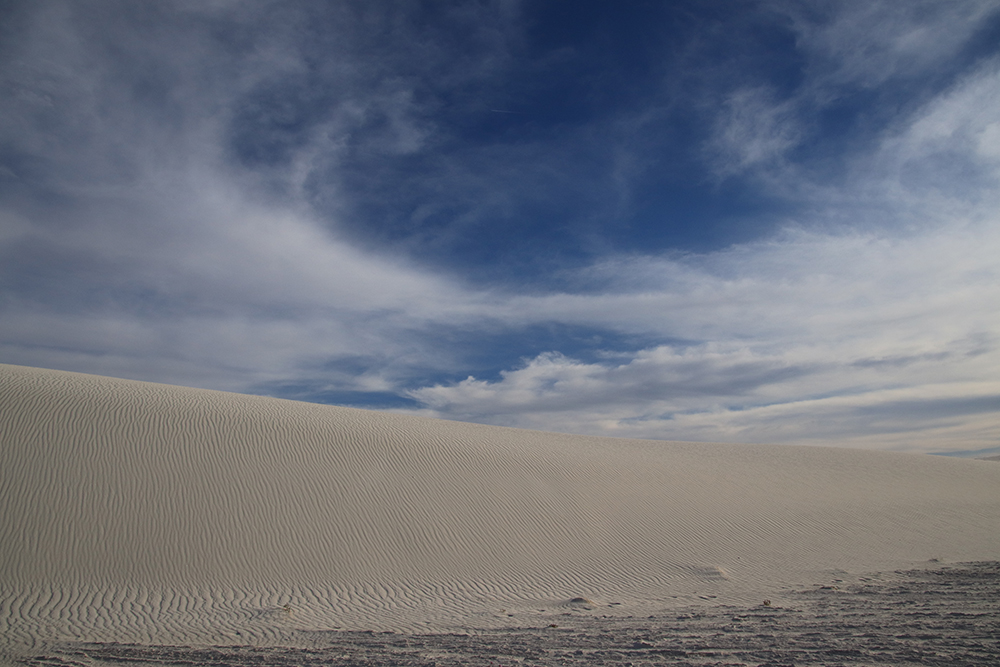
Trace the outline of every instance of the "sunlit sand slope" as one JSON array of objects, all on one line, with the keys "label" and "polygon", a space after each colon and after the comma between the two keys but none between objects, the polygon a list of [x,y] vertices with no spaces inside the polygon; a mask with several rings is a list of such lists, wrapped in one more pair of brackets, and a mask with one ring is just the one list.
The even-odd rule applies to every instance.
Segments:
[{"label": "sunlit sand slope", "polygon": [[291,642],[314,630],[486,626],[517,622],[537,608],[599,605],[621,613],[699,601],[748,603],[833,574],[908,566],[935,558],[949,561],[1000,559],[1000,465],[990,462],[836,449],[656,442],[571,436],[442,421],[14,366],[0,366],[0,632],[7,650],[69,639],[146,642]]}]

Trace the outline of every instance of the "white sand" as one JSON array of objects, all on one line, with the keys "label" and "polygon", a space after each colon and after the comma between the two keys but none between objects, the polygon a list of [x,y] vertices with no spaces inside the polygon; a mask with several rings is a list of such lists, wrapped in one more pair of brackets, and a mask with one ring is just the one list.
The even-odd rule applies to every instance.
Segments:
[{"label": "white sand", "polygon": [[423,630],[526,624],[541,609],[557,609],[579,595],[621,615],[694,603],[759,604],[800,586],[865,572],[912,566],[934,559],[951,562],[1000,559],[1000,466],[993,462],[839,449],[659,442],[571,436],[442,421],[0,364],[0,653],[13,654],[66,640],[166,643],[304,643],[312,631],[337,628]]}]

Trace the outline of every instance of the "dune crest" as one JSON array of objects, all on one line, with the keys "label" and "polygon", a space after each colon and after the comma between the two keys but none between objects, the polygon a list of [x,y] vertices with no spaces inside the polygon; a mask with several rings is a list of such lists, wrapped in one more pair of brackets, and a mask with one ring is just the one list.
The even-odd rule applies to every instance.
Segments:
[{"label": "dune crest", "polygon": [[705,600],[741,604],[780,598],[782,591],[841,573],[911,566],[935,558],[954,562],[1000,558],[1000,467],[990,462],[839,449],[662,442],[572,436],[468,424],[0,364],[0,630],[9,651],[47,641],[83,640],[161,643],[291,642],[318,630],[496,627],[546,607],[621,613]]}]

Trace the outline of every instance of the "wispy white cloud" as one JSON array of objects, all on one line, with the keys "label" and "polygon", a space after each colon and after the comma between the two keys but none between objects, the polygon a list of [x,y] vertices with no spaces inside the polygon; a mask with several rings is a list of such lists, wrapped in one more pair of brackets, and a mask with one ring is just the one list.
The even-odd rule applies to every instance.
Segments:
[{"label": "wispy white cloud", "polygon": [[[400,152],[421,141],[420,131],[403,111],[411,104],[406,87],[357,88],[357,58],[341,61],[345,74],[324,82],[343,98],[299,138],[304,144],[277,176],[289,187],[272,188],[275,172],[245,169],[231,161],[229,131],[247,93],[308,69],[296,37],[306,16],[296,9],[280,12],[273,3],[183,4],[170,8],[83,4],[46,6],[22,13],[24,36],[14,45],[21,56],[6,63],[4,86],[16,93],[3,108],[6,182],[0,220],[3,290],[0,345],[6,361],[232,389],[288,377],[340,355],[408,358],[418,353],[400,331],[445,319],[460,322],[470,297],[446,278],[413,267],[404,259],[360,250],[342,239],[329,219],[320,220],[301,193],[303,179],[317,168],[309,160],[336,160],[339,142],[373,114],[390,118],[386,139],[371,150]],[[248,39],[243,23],[265,18],[275,12],[272,29]],[[219,31],[229,31],[229,47],[220,46]],[[371,388],[371,377],[356,382]]]},{"label": "wispy white cloud", "polygon": [[708,144],[707,149],[721,177],[745,172],[748,168],[765,166],[774,161],[784,159],[784,154],[801,140],[802,129],[798,117],[799,113],[792,101],[775,101],[773,92],[761,87],[740,89],[730,93],[725,101],[722,112],[716,119],[717,131]]},{"label": "wispy white cloud", "polygon": [[[442,99],[422,94],[421,81],[436,72],[479,94],[475,83],[505,68],[516,44],[516,6],[472,3],[447,20],[468,27],[479,48],[463,67],[452,67],[440,41],[361,5],[345,8],[335,54],[316,60],[309,44],[307,5],[178,3],[172,11],[124,4],[106,16],[86,15],[99,4],[52,4],[20,14],[26,37],[11,47],[19,57],[4,61],[0,226],[0,360],[245,392],[298,383],[320,390],[407,396],[422,414],[536,428],[650,438],[813,443],[935,451],[986,448],[1000,436],[1000,186],[1000,69],[987,59],[873,130],[867,142],[840,154],[837,178],[794,156],[810,139],[812,111],[846,85],[869,86],[929,69],[962,49],[991,3],[927,4],[946,38],[936,42],[919,13],[882,4],[848,4],[820,20],[795,3],[774,5],[791,18],[806,59],[804,84],[791,93],[752,83],[725,90],[700,167],[728,179],[752,175],[764,193],[806,204],[772,236],[709,252],[612,252],[534,281],[465,282],[454,272],[404,255],[405,244],[380,245],[348,223],[358,201],[381,194],[348,172],[359,165],[376,171],[392,160],[451,145],[438,170],[422,180],[409,221],[416,226],[452,210],[455,220],[419,232],[444,238],[477,229],[475,217],[485,210],[517,211],[518,201],[543,198],[552,184],[578,177],[573,156],[606,150],[619,164],[617,190],[591,216],[618,209],[652,159],[640,136],[660,115],[652,110],[632,129],[618,116],[606,127],[553,131],[597,144],[547,151],[547,143],[492,144],[470,158],[436,119]],[[557,347],[535,349],[500,373],[449,381],[470,373],[455,340],[495,339],[550,324],[650,342],[635,345],[591,343],[585,355]],[[400,37],[401,51],[383,54],[350,21],[372,21]]]},{"label": "wispy white cloud", "polygon": [[968,47],[970,38],[984,27],[984,20],[997,13],[998,8],[994,0],[963,0],[945,3],[927,0],[900,3],[888,1],[808,2],[778,0],[767,4],[773,10],[789,18],[798,36],[798,46],[809,55],[810,77],[816,90],[829,89],[845,85],[858,85],[868,88],[877,86],[894,77],[919,76],[940,67]]},{"label": "wispy white cloud", "polygon": [[[1000,184],[997,157],[989,142],[1000,115],[1000,78],[995,63],[989,61],[885,133],[875,145],[856,156],[840,189],[812,189],[816,207],[811,219],[790,222],[782,236],[707,254],[676,257],[618,257],[587,269],[585,281],[606,286],[600,293],[562,294],[516,299],[507,318],[545,317],[638,333],[658,332],[691,342],[685,346],[659,346],[637,351],[628,358],[586,363],[554,353],[541,354],[491,381],[470,378],[457,384],[428,387],[411,392],[435,414],[507,424],[629,436],[708,440],[809,442],[935,451],[950,448],[981,449],[1000,437],[1000,351],[996,332],[1000,329]],[[826,215],[834,222],[853,216],[844,230],[831,232]]]},{"label": "wispy white cloud", "polygon": [[[489,382],[470,378],[460,383],[417,389],[412,395],[441,416],[531,427],[641,437],[730,441],[776,441],[839,444],[850,442],[928,450],[943,449],[941,429],[951,428],[947,447],[976,449],[1000,431],[995,415],[1000,411],[1000,340],[996,336],[1000,297],[996,251],[1000,244],[996,224],[891,240],[868,237],[831,238],[817,235],[772,242],[765,247],[733,249],[727,258],[711,257],[722,270],[713,272],[711,264],[664,266],[662,284],[625,292],[518,300],[514,309],[524,316],[594,323],[613,328],[667,332],[694,342],[683,346],[659,346],[589,364],[557,354],[543,354]],[[635,274],[656,275],[651,262],[635,260]],[[986,414],[993,420],[960,438],[967,421],[981,422]],[[617,270],[629,274],[624,261]]]},{"label": "wispy white cloud", "polygon": [[[930,129],[928,123],[951,122],[960,109],[944,110],[948,98],[962,97],[966,105],[961,111],[964,115],[990,113],[989,99],[974,99],[968,80],[971,71],[989,89],[996,70],[988,62],[995,55],[981,43],[1000,16],[1000,7],[992,0],[964,0],[948,4],[926,0],[911,3],[875,2],[816,3],[778,0],[761,6],[787,22],[799,57],[794,84],[785,83],[783,88],[753,80],[715,92],[714,131],[706,144],[706,154],[720,177],[747,174],[757,177],[763,186],[788,197],[809,200],[825,187],[841,188],[844,167],[856,176],[861,172],[856,165],[845,166],[841,161],[884,159],[884,150],[873,156],[872,146],[887,140],[893,131],[910,133],[903,141],[916,151],[929,148],[917,135]],[[831,146],[820,143],[832,125],[855,129]],[[916,112],[936,117],[922,125],[913,123]],[[888,151],[897,159],[907,159],[897,145]],[[962,153],[964,149],[952,146],[951,155]],[[848,187],[851,196],[861,194],[859,189]]]}]

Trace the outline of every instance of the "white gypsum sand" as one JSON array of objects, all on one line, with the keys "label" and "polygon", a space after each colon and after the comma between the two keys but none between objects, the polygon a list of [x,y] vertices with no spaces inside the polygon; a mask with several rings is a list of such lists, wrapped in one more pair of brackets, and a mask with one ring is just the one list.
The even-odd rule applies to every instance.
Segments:
[{"label": "white gypsum sand", "polygon": [[421,631],[518,625],[543,609],[602,607],[602,613],[631,614],[697,603],[756,604],[766,597],[778,604],[793,587],[938,559],[949,561],[1000,559],[1000,466],[992,462],[843,449],[663,442],[574,436],[468,424],[0,364],[0,655],[66,641],[208,644],[308,643],[311,632],[340,628]]}]

